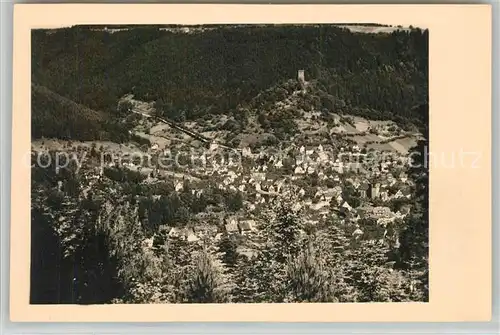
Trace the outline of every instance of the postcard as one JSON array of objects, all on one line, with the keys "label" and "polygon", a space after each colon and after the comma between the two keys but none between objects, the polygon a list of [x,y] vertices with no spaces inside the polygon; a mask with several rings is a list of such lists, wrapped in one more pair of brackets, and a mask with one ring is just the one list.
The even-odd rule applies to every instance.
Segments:
[{"label": "postcard", "polygon": [[273,5],[29,4],[14,6],[14,70],[10,311],[12,321],[126,321],[130,322],[227,321],[333,322],[338,321],[487,321],[491,315],[491,5]]}]

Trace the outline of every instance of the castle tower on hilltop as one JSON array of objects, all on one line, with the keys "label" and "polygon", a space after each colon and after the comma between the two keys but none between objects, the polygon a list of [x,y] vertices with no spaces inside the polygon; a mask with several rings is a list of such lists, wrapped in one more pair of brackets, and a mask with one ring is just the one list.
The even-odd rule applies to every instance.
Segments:
[{"label": "castle tower on hilltop", "polygon": [[303,70],[299,70],[298,73],[298,80],[301,84],[305,83],[305,71]]}]

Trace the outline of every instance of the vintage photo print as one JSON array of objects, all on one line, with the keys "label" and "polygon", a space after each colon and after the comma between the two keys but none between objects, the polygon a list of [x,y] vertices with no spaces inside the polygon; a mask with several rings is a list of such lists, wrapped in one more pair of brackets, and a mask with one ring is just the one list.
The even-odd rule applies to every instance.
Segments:
[{"label": "vintage photo print", "polygon": [[[63,22],[56,26],[32,26],[25,33],[30,73],[25,84],[30,103],[23,126],[29,129],[29,153],[23,153],[29,196],[25,241],[29,246],[27,305],[32,308],[82,307],[129,308],[134,306],[194,308],[244,308],[333,305],[338,310],[360,306],[416,306],[421,309],[429,308],[436,290],[430,278],[443,272],[430,267],[430,250],[446,247],[431,241],[431,227],[447,223],[431,219],[431,215],[458,185],[438,186],[443,174],[456,174],[454,181],[461,184],[460,172],[473,179],[474,171],[489,169],[485,140],[467,148],[442,139],[465,114],[429,108],[438,100],[437,85],[429,82],[437,68],[431,66],[433,23],[418,16],[414,22],[378,15],[337,22],[281,22],[288,12],[273,12],[275,21],[259,22],[125,22]],[[455,212],[453,229],[465,229],[458,221],[463,214]],[[486,6],[469,10],[483,19]],[[488,217],[475,223],[488,230]],[[485,80],[473,85],[490,85]],[[298,6],[288,6],[293,14]]]},{"label": "vintage photo print", "polygon": [[102,304],[107,303],[203,303],[428,301],[428,171],[422,163],[428,141],[428,30],[357,24],[341,25],[72,26],[67,28],[32,30],[32,85],[31,272],[30,303]]}]

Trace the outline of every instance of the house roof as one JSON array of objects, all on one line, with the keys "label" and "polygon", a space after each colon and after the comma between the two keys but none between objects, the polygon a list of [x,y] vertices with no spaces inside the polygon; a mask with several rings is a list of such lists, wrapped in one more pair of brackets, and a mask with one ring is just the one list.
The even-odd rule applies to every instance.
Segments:
[{"label": "house roof", "polygon": [[171,228],[168,234],[171,235],[176,234],[180,234],[181,232],[182,231],[178,228],[174,227],[172,228]]},{"label": "house roof", "polygon": [[403,214],[406,214],[410,213],[411,210],[411,206],[407,205],[403,205],[400,210]]},{"label": "house roof", "polygon": [[339,192],[334,188],[330,189],[327,189],[321,190],[321,194],[327,196],[333,196],[337,194]]},{"label": "house roof", "polygon": [[382,206],[378,206],[373,208],[373,211],[382,212],[389,212],[391,211],[389,207]]},{"label": "house roof", "polygon": [[194,232],[191,231],[186,233],[188,243],[189,242],[197,241],[199,240],[198,236],[195,235]]},{"label": "house roof", "polygon": [[238,229],[238,225],[235,223],[229,223],[225,225],[225,227],[226,231],[231,232],[237,231]]},{"label": "house roof", "polygon": [[373,206],[366,204],[365,205],[361,205],[363,206],[357,208],[358,213],[362,214],[370,212],[373,210]]},{"label": "house roof", "polygon": [[252,230],[254,226],[255,222],[254,220],[247,220],[243,221],[240,221],[238,225],[241,230]]},{"label": "house roof", "polygon": [[350,212],[351,211],[347,208],[345,207],[340,207],[338,211],[341,213],[346,214]]},{"label": "house roof", "polygon": [[362,235],[363,233],[363,231],[359,228],[357,228],[353,233],[352,235],[354,236],[357,235]]},{"label": "house roof", "polygon": [[318,197],[324,194],[324,193],[321,189],[317,191],[314,196],[317,197]]},{"label": "house roof", "polygon": [[365,183],[362,183],[359,187],[360,190],[368,190],[369,188],[369,184]]},{"label": "house roof", "polygon": [[332,189],[335,190],[337,192],[342,192],[342,187],[339,185],[336,186]]},{"label": "house roof", "polygon": [[410,189],[411,188],[406,188],[402,189],[402,191],[403,195],[408,196],[406,195],[411,195],[412,193]]},{"label": "house roof", "polygon": [[349,209],[353,208],[347,203],[349,202],[345,201],[344,202],[342,205],[342,207]]}]

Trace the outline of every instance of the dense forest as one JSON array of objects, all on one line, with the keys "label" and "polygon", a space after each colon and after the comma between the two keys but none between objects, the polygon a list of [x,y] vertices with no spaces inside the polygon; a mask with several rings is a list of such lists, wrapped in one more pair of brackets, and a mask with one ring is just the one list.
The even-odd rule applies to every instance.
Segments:
[{"label": "dense forest", "polygon": [[[118,99],[125,94],[132,93],[140,100],[157,101],[168,114],[181,115],[188,119],[195,119],[208,114],[238,114],[239,109],[248,105],[260,92],[280,83],[296,78],[298,69],[305,69],[306,80],[314,80],[331,99],[322,100],[323,107],[329,111],[365,116],[368,112],[372,118],[390,119],[418,124],[421,114],[414,107],[428,102],[428,32],[417,29],[409,31],[397,30],[390,34],[355,34],[346,29],[328,25],[306,26],[276,26],[269,27],[257,26],[214,29],[200,32],[184,33],[160,30],[156,27],[144,27],[110,33],[81,26],[52,31],[36,30],[32,31],[32,82],[90,109],[110,114],[115,113]],[[43,127],[34,122],[34,135],[41,133],[37,129]]]},{"label": "dense forest", "polygon": [[118,142],[122,142],[128,138],[127,127],[116,119],[112,115],[90,109],[58,94],[50,90],[45,87],[32,84],[31,90],[32,118],[32,138],[56,138],[64,140],[74,140],[76,139],[85,141],[98,140],[109,140]]}]

